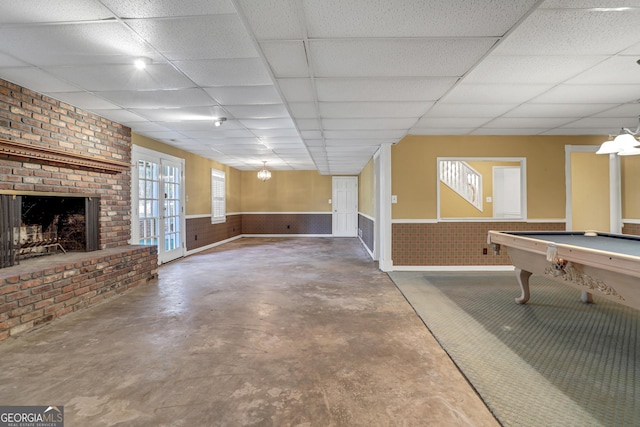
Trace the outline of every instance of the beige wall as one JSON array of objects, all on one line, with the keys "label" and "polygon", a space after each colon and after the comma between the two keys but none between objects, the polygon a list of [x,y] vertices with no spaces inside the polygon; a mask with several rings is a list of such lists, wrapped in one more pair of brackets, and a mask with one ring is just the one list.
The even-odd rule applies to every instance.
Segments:
[{"label": "beige wall", "polygon": [[606,137],[598,136],[408,136],[392,147],[392,194],[398,195],[398,203],[393,205],[392,219],[437,219],[437,207],[436,198],[438,181],[437,176],[437,157],[525,157],[527,170],[527,193],[528,219],[565,219],[565,145],[599,145]]},{"label": "beige wall", "polygon": [[136,145],[180,158],[185,159],[185,193],[187,197],[185,209],[187,215],[211,214],[211,167],[226,172],[226,198],[227,212],[240,212],[241,181],[240,172],[236,169],[185,151],[137,134],[132,133],[132,143]]},{"label": "beige wall", "polygon": [[316,171],[272,171],[272,178],[264,183],[256,177],[257,171],[241,171],[241,212],[331,212],[331,205],[327,202],[332,196],[332,176],[321,175]]},{"label": "beige wall", "polygon": [[625,219],[640,219],[640,155],[638,156],[621,156],[621,167],[622,171],[621,175],[622,195],[622,217]]},{"label": "beige wall", "polygon": [[365,166],[359,175],[358,196],[358,208],[360,212],[373,218],[375,215],[374,200],[375,202],[374,191],[374,161],[372,157]]}]

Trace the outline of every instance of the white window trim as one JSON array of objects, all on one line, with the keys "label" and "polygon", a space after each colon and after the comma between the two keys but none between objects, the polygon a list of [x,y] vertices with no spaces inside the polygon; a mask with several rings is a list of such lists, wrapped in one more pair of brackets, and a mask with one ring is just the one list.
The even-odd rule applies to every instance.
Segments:
[{"label": "white window trim", "polygon": [[[211,168],[211,224],[226,222],[226,172]],[[222,195],[215,193],[216,188],[219,188],[219,183],[222,183]],[[222,206],[219,206],[220,202]]]}]

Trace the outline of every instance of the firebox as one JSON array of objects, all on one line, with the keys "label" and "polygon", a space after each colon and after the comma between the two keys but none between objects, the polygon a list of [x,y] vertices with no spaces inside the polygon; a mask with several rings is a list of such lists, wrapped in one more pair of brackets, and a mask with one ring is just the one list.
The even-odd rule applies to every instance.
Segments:
[{"label": "firebox", "polygon": [[98,224],[99,218],[99,197],[92,195],[84,195],[49,193],[31,193],[27,194],[0,194],[0,268],[18,264],[24,259],[52,254],[72,252],[85,252],[97,250],[99,246]]}]

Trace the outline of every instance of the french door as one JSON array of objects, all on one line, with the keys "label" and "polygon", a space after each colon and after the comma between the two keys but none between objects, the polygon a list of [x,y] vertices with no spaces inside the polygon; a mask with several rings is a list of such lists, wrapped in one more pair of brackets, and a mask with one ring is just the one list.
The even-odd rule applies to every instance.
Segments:
[{"label": "french door", "polygon": [[184,200],[183,178],[184,160],[138,147],[134,146],[133,154],[134,162],[132,177],[132,244],[157,245],[159,263],[164,263],[180,257],[184,256]]}]

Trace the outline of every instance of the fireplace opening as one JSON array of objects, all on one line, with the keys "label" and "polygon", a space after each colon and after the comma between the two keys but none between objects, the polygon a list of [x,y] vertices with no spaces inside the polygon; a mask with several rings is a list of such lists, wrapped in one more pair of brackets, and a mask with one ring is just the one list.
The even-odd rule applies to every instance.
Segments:
[{"label": "fireplace opening", "polygon": [[0,195],[0,231],[2,235],[0,242],[0,268],[18,264],[20,260],[47,255],[98,250],[99,198],[91,196],[86,197],[71,195],[28,194],[24,195]]},{"label": "fireplace opening", "polygon": [[77,251],[84,251],[86,246],[86,229],[85,206],[84,200],[79,198],[28,196],[23,196],[21,210],[21,224],[19,232],[20,259],[60,252]]}]

